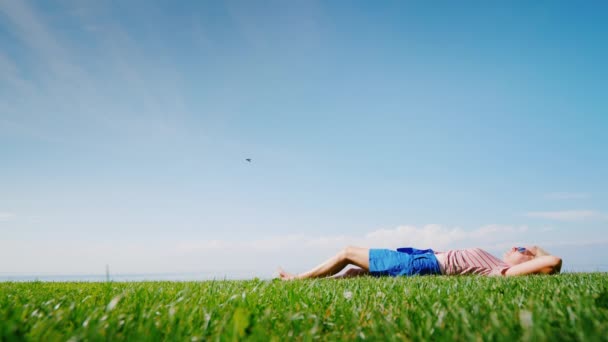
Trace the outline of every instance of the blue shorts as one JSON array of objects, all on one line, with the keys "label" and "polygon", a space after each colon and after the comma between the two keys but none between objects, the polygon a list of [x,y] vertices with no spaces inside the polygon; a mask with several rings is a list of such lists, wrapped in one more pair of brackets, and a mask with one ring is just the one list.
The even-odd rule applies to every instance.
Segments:
[{"label": "blue shorts", "polygon": [[438,262],[432,249],[422,250],[411,248],[400,248],[396,251],[387,249],[370,249],[369,254],[369,270],[371,275],[376,276],[403,276],[424,275],[441,274]]}]

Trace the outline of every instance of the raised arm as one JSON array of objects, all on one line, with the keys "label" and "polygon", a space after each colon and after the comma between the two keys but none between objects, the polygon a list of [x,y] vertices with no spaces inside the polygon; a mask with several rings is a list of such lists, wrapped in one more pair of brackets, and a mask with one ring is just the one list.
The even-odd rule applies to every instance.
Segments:
[{"label": "raised arm", "polygon": [[511,276],[531,274],[550,274],[559,273],[561,269],[562,263],[561,258],[551,255],[546,255],[544,256],[540,256],[528,261],[515,265],[511,267],[505,272],[505,276]]}]

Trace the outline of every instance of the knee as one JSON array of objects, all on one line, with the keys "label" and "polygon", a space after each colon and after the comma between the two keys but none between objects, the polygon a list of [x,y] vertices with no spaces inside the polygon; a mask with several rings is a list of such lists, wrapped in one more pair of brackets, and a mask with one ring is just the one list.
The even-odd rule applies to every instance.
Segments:
[{"label": "knee", "polygon": [[357,248],[358,247],[350,246],[346,246],[341,252],[341,258],[344,260],[349,261],[353,259],[353,255],[354,255]]}]

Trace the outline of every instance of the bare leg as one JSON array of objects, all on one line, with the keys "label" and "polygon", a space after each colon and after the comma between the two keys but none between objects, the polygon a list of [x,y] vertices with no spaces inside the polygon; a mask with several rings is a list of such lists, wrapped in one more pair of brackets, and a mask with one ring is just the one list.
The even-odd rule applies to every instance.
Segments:
[{"label": "bare leg", "polygon": [[349,246],[333,257],[309,271],[296,275],[291,274],[279,268],[279,275],[281,279],[285,280],[300,279],[315,278],[331,276],[339,272],[350,264],[355,265],[366,271],[369,270],[369,249]]}]

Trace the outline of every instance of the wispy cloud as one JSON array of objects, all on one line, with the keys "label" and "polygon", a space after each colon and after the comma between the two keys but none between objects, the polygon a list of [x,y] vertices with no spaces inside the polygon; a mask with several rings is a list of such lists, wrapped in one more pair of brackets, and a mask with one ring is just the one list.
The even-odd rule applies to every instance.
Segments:
[{"label": "wispy cloud", "polygon": [[[253,240],[215,240],[163,241],[143,243],[123,241],[90,243],[83,244],[77,241],[59,241],[52,243],[45,241],[23,243],[18,241],[0,240],[0,269],[9,272],[37,272],[63,274],[90,273],[104,269],[104,264],[110,264],[115,273],[201,272],[219,277],[237,275],[247,277],[271,277],[277,266],[282,266],[294,271],[301,271],[311,267],[333,255],[346,246],[351,245],[372,248],[395,248],[405,246],[443,250],[456,248],[481,247],[499,255],[505,243],[509,245],[527,241],[529,228],[525,226],[487,225],[474,230],[431,224],[422,227],[402,226],[390,229],[378,229],[362,235],[336,235],[312,236],[303,234],[274,236]],[[11,262],[10,256],[21,253],[32,256],[17,263]]]},{"label": "wispy cloud", "polygon": [[0,1],[0,12],[6,16],[12,24],[9,27],[29,48],[45,57],[54,57],[45,61],[54,72],[59,73],[66,71],[61,68],[62,61],[67,57],[63,48],[57,42],[54,36],[45,26],[43,22],[35,11],[26,4],[28,3],[21,1]]},{"label": "wispy cloud", "polygon": [[544,247],[582,247],[599,246],[603,246],[608,245],[608,239],[584,239],[586,240],[563,241],[556,241],[547,243],[542,246]]},{"label": "wispy cloud", "polygon": [[562,221],[573,221],[596,220],[603,220],[608,219],[608,215],[603,214],[603,213],[591,210],[565,210],[563,211],[547,211],[529,212],[525,214],[525,216],[535,218],[539,218],[551,220]]},{"label": "wispy cloud", "polygon": [[[178,136],[181,125],[178,120],[188,112],[182,94],[180,75],[167,60],[156,54],[154,59],[149,58],[150,51],[139,45],[124,26],[117,20],[107,20],[106,24],[93,31],[82,31],[88,37],[86,46],[80,43],[79,38],[57,28],[57,17],[49,17],[36,4],[23,1],[0,1],[0,29],[6,29],[27,52],[28,58],[0,54],[0,72],[6,76],[1,81],[7,84],[12,93],[0,93],[0,101],[9,103],[0,106],[11,110],[6,112],[15,113],[11,121],[14,125],[29,126],[28,131],[40,131],[59,140],[67,140],[74,137],[82,139],[81,131],[89,130],[84,138],[88,140],[98,136],[90,133],[116,133],[128,140],[135,135],[149,134],[148,141]],[[91,5],[73,1],[65,10],[73,16],[63,16],[64,21],[84,26],[97,23],[96,18],[101,14],[110,17],[112,12],[100,10],[103,5],[98,5],[92,10],[86,9]],[[63,117],[61,122],[71,122],[80,126],[79,130],[56,124],[53,116],[39,114],[59,111]],[[23,77],[19,70],[28,70],[28,78]],[[94,64],[87,56],[96,55]]]},{"label": "wispy cloud", "polygon": [[[290,50],[296,51],[318,47],[324,36],[322,23],[327,19],[322,7],[312,1],[297,3],[284,3],[279,1],[266,8],[258,4],[246,2],[233,3],[227,1],[226,9],[231,19],[246,42],[258,50],[272,51],[271,47],[283,44],[288,42]],[[282,25],[282,30],[278,31],[271,29],[276,25]],[[310,54],[306,54],[308,59]],[[272,22],[274,25],[267,24]],[[287,37],[292,39],[285,39]]]},{"label": "wispy cloud", "polygon": [[[523,243],[529,243],[528,226],[515,226],[492,224],[472,230],[435,224],[419,227],[407,225],[389,229],[378,229],[362,235],[331,235],[321,236],[293,235],[278,236],[249,241],[206,240],[200,241],[185,241],[174,246],[179,255],[187,255],[193,260],[213,260],[220,257],[226,267],[233,268],[247,265],[247,268],[268,272],[268,268],[278,264],[294,270],[303,270],[330,257],[346,246],[351,245],[372,248],[386,248],[393,249],[398,247],[411,246],[419,248],[432,248],[436,250],[442,250],[473,247],[481,247],[499,255],[504,248]],[[249,256],[245,260],[241,257],[244,253]]]},{"label": "wispy cloud", "polygon": [[544,196],[546,199],[553,200],[567,200],[582,199],[586,199],[591,197],[590,194],[586,193],[561,192],[560,192],[555,192],[553,193],[549,193]]},{"label": "wispy cloud", "polygon": [[0,212],[0,222],[5,221],[7,221],[12,219],[17,216],[13,213],[7,212]]},{"label": "wispy cloud", "polygon": [[20,71],[16,63],[4,53],[0,51],[0,74],[3,76],[0,80],[0,86],[4,83],[8,86],[7,89],[13,89],[16,91],[20,91],[29,90],[30,86],[28,82],[21,76]]},{"label": "wispy cloud", "polygon": [[[72,92],[82,96],[84,90],[91,90],[92,83],[88,74],[78,62],[78,58],[71,50],[66,42],[60,39],[58,34],[46,22],[46,17],[37,10],[35,6],[30,6],[24,1],[0,1],[0,13],[8,19],[5,24],[8,30],[28,49],[30,58],[37,63],[32,66],[20,66],[30,69],[36,81],[43,84],[35,91],[41,95],[49,95],[43,99],[48,102],[54,97]],[[62,101],[69,98],[72,104],[78,104],[77,99],[81,96],[63,96]],[[86,95],[94,94],[96,92],[92,91]],[[56,105],[61,102],[52,102]],[[87,101],[91,96],[86,96]]]},{"label": "wispy cloud", "polygon": [[[17,39],[27,53],[27,58],[20,58],[16,55],[12,60],[7,56],[3,57],[3,69],[11,70],[10,82],[21,86],[13,88],[10,94],[0,94],[0,101],[6,101],[13,104],[11,110],[14,114],[13,123],[22,126],[27,126],[26,131],[34,131],[36,135],[40,135],[39,131],[59,140],[63,140],[64,132],[53,133],[49,131],[60,128],[47,118],[52,116],[39,114],[60,111],[71,119],[87,113],[85,110],[70,111],[65,108],[81,109],[93,106],[93,95],[99,93],[94,90],[89,76],[82,66],[78,64],[74,55],[67,46],[47,23],[47,18],[34,7],[24,1],[0,1],[0,17],[4,28]],[[28,79],[22,78],[18,70],[28,70]]]},{"label": "wispy cloud", "polygon": [[436,224],[430,224],[422,227],[410,226],[401,226],[391,229],[379,229],[360,236],[338,235],[317,236],[295,235],[276,236],[271,238],[248,241],[225,241],[217,240],[189,241],[178,244],[178,249],[185,251],[234,248],[243,250],[258,251],[290,250],[302,248],[326,249],[336,251],[348,245],[354,245],[373,248],[395,248],[403,246],[414,246],[439,249],[477,246],[488,247],[509,238],[518,239],[529,230],[527,226],[513,226],[493,224],[484,226],[474,230],[465,230],[459,227],[448,227]]}]

